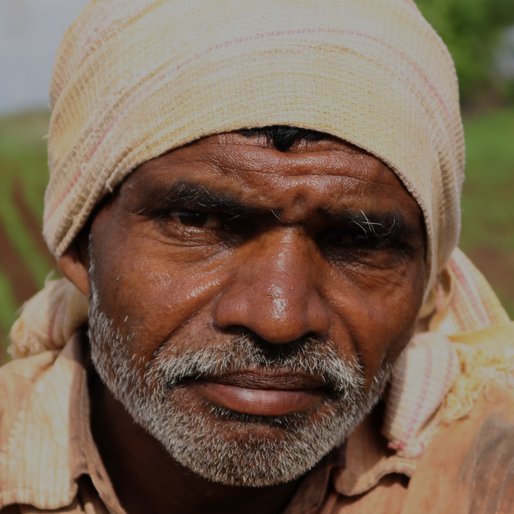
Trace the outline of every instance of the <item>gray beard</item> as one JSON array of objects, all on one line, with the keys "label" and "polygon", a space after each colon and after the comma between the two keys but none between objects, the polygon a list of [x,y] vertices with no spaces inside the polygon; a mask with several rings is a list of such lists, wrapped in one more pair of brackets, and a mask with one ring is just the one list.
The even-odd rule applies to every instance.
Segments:
[{"label": "gray beard", "polygon": [[[143,373],[134,370],[134,356],[130,353],[131,343],[138,340],[136,333],[125,337],[101,309],[94,274],[90,273],[92,288],[89,316],[89,336],[92,360],[98,374],[107,387],[138,424],[162,444],[169,454],[183,466],[211,481],[234,486],[262,487],[289,482],[303,475],[335,447],[339,446],[378,402],[390,374],[390,366],[383,366],[375,378],[369,391],[365,390],[363,368],[356,362],[348,362],[338,357],[333,343],[312,338],[288,345],[264,345],[247,336],[235,337],[222,345],[212,346],[206,345],[200,350],[177,351],[170,340],[145,367]],[[332,393],[323,400],[319,413],[301,412],[276,417],[247,415],[212,405],[206,413],[185,407],[175,400],[183,393],[182,380],[221,375],[254,368],[307,373],[322,378]]]}]

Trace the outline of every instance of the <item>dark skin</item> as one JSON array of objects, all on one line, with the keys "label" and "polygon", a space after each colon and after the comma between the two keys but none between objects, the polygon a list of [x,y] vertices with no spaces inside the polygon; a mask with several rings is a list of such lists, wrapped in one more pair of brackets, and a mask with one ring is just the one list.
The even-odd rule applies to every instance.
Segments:
[{"label": "dark skin", "polygon": [[[378,159],[339,141],[302,142],[281,153],[258,137],[248,138],[238,134],[225,134],[206,138],[146,163],[127,178],[113,199],[100,209],[90,228],[102,309],[123,333],[146,334],[132,344],[135,371],[142,372],[164,340],[173,345],[200,347],[242,331],[254,334],[271,345],[285,345],[309,335],[334,340],[340,356],[357,359],[364,368],[367,388],[384,362],[393,362],[410,339],[422,300],[427,275],[423,222],[420,208],[392,171]],[[295,491],[298,481],[264,488],[234,487],[208,482],[176,463],[159,443],[133,422],[125,410],[93,373],[92,384],[93,432],[119,498],[128,512],[280,513]],[[320,405],[317,396],[301,389],[291,396],[272,389],[264,378],[254,396],[234,386],[226,401],[213,384],[186,388],[184,400],[190,408],[200,410],[206,401],[246,413],[274,416],[297,410],[316,416]],[[86,245],[80,239],[60,260],[61,271],[87,295],[90,291]]]}]

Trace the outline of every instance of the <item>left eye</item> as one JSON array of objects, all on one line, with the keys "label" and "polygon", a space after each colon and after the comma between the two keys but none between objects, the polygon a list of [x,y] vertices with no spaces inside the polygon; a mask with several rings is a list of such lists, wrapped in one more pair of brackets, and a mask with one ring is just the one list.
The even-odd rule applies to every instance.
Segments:
[{"label": "left eye", "polygon": [[350,246],[357,248],[369,250],[380,250],[391,246],[391,242],[389,239],[375,235],[365,234],[355,234],[355,235],[348,237],[345,243]]},{"label": "left eye", "polygon": [[386,237],[381,237],[377,235],[358,233],[348,231],[342,234],[339,233],[326,235],[322,243],[325,248],[333,250],[344,250],[373,251],[378,251],[388,249],[393,246],[393,242]]},{"label": "left eye", "polygon": [[196,211],[182,210],[184,211],[176,211],[171,214],[171,218],[182,225],[191,227],[202,228],[217,228],[221,226],[222,222],[219,216],[212,214]]}]

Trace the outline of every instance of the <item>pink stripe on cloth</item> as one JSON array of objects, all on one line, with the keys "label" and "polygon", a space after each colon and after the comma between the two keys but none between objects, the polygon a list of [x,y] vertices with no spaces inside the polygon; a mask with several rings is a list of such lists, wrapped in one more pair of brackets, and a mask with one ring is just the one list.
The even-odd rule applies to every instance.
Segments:
[{"label": "pink stripe on cloth", "polygon": [[405,456],[416,456],[422,451],[426,443],[424,431],[428,421],[437,410],[454,382],[459,370],[458,360],[454,348],[449,340],[440,334],[431,332],[425,332],[415,336],[396,362],[391,381],[382,431],[389,441],[389,447],[398,451]]},{"label": "pink stripe on cloth", "polygon": [[[294,29],[255,33],[251,35],[227,40],[211,46],[172,66],[172,59],[165,62],[157,69],[147,75],[140,81],[118,98],[106,115],[108,118],[111,111],[116,111],[116,116],[110,117],[110,121],[99,135],[97,141],[91,146],[86,154],[81,158],[85,164],[94,157],[113,127],[127,112],[131,107],[148,94],[148,90],[142,89],[141,85],[151,80],[152,91],[172,75],[188,65],[197,61],[217,50],[229,48],[256,40],[261,40],[279,38],[286,36],[299,36],[309,34],[337,34],[343,36],[356,36],[373,42],[387,49],[400,58],[404,62],[408,64],[417,76],[425,83],[430,95],[444,112],[448,119],[451,115],[449,109],[437,88],[420,66],[415,62],[403,51],[374,36],[362,32],[332,28],[319,27],[315,28]],[[53,216],[63,201],[78,183],[87,166],[80,166],[70,179],[65,190],[53,198],[45,213],[45,221],[48,222]],[[126,95],[126,99],[123,110],[117,109]],[[153,80],[160,70],[164,71]]]},{"label": "pink stripe on cloth", "polygon": [[[470,309],[465,309],[463,301],[457,304],[461,307],[460,318],[465,325],[469,325],[473,321],[477,322],[486,327],[491,321],[482,301],[480,293],[475,284],[471,284],[465,280],[465,274],[463,268],[456,265],[455,262],[450,262],[449,267],[456,277],[457,281],[458,294],[464,298],[470,305]],[[478,328],[480,327],[470,327],[468,328]]]},{"label": "pink stripe on cloth", "polygon": [[419,426],[420,422],[424,422],[426,419],[426,411],[427,407],[426,402],[427,396],[430,391],[431,381],[433,378],[433,352],[431,348],[427,348],[422,380],[419,389],[420,389],[420,393],[413,404],[412,409],[407,417],[408,421],[405,428],[404,436],[406,440],[410,440],[412,435]]}]

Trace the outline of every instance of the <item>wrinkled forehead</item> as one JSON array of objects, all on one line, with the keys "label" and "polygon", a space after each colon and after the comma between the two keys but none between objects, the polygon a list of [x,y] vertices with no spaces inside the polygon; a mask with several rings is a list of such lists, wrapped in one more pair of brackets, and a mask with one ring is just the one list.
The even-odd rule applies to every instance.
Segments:
[{"label": "wrinkled forehead", "polygon": [[149,208],[160,199],[172,206],[176,203],[182,208],[215,208],[253,212],[273,212],[285,223],[315,224],[324,219],[344,219],[344,213],[368,214],[407,220],[419,231],[423,240],[425,235],[422,212],[416,201],[393,171],[383,162],[369,153],[328,134],[285,126],[247,129],[205,137],[146,162],[129,175],[122,184],[123,199],[131,198],[131,203],[139,205],[137,210]]},{"label": "wrinkled forehead", "polygon": [[286,177],[297,180],[302,179],[307,183],[315,177],[333,178],[340,177],[351,178],[363,184],[375,184],[377,188],[392,184],[405,191],[411,197],[401,180],[387,164],[367,151],[327,133],[296,127],[275,125],[266,127],[248,128],[203,137],[145,162],[132,171],[125,180],[133,181],[134,174],[140,184],[158,175],[172,179],[178,174],[187,179],[187,173],[199,180],[204,175],[220,178],[231,176],[242,183],[248,175],[275,177]]}]

